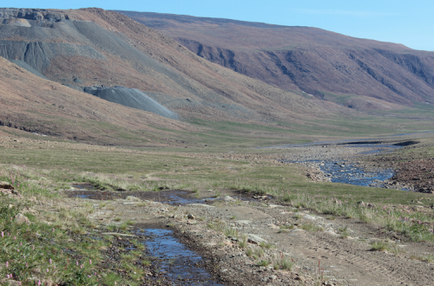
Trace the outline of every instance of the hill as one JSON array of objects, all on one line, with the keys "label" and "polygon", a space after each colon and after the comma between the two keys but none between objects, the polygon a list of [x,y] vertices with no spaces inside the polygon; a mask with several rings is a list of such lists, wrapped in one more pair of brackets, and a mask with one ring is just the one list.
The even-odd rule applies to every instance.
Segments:
[{"label": "hill", "polygon": [[421,104],[434,104],[434,52],[415,51],[402,45],[355,38],[311,27],[289,27],[224,19],[204,18],[179,15],[122,11],[118,11],[132,18],[171,37],[201,57],[253,78],[259,79],[274,86],[287,90],[297,90],[314,95],[318,98],[333,101],[346,106],[362,110],[379,109],[395,109],[389,103],[410,106]]},{"label": "hill", "polygon": [[0,100],[2,107],[0,114],[0,126],[5,126],[41,135],[49,135],[65,139],[109,145],[137,146],[165,144],[164,138],[171,134],[160,129],[169,127],[173,130],[192,132],[199,129],[183,122],[158,116],[152,113],[115,104],[92,95],[74,90],[55,82],[43,79],[0,57]]},{"label": "hill", "polygon": [[[55,10],[21,9],[1,9],[0,19],[4,24],[0,25],[0,55],[48,79],[82,91],[87,87],[111,87],[120,86],[139,90],[169,110],[184,118],[201,118],[217,120],[248,121],[266,122],[270,120],[284,120],[302,119],[307,115],[313,116],[330,114],[322,107],[313,101],[291,92],[286,92],[204,60],[170,38],[119,13],[95,8],[63,11]],[[123,93],[132,102],[131,93]]]}]

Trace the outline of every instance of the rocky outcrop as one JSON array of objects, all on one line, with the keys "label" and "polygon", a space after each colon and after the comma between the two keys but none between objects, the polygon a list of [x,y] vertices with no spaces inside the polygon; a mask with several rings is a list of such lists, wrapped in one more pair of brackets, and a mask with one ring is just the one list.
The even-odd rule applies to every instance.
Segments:
[{"label": "rocky outcrop", "polygon": [[[3,22],[3,24],[19,22],[13,19],[21,19],[33,21],[38,21],[39,24],[45,23],[49,23],[58,22],[66,19],[70,19],[68,15],[64,13],[59,11],[39,9],[30,9],[8,8],[0,8],[0,22]],[[21,21],[22,22],[26,21]]]}]

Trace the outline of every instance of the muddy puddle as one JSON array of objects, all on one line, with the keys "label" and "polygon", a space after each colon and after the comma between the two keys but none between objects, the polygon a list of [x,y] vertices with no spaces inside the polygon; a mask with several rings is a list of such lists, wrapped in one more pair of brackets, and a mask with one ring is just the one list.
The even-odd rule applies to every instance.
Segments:
[{"label": "muddy puddle", "polygon": [[146,247],[147,254],[153,257],[153,261],[160,274],[173,281],[174,285],[198,285],[217,286],[222,285],[213,280],[213,277],[202,266],[205,262],[201,256],[190,250],[183,244],[178,241],[174,236],[172,231],[167,229],[148,228],[136,233],[140,235],[144,235],[149,238],[143,242]]},{"label": "muddy puddle", "polygon": [[201,198],[196,198],[194,192],[182,190],[173,190],[151,191],[147,192],[135,191],[126,191],[120,192],[96,190],[92,185],[88,184],[88,188],[78,188],[74,185],[75,190],[69,190],[64,192],[71,198],[76,198],[100,200],[104,200],[125,199],[129,196],[133,196],[141,199],[142,200],[146,200],[164,203],[174,205],[183,205],[199,203],[200,204],[208,204],[221,199],[213,197]]}]

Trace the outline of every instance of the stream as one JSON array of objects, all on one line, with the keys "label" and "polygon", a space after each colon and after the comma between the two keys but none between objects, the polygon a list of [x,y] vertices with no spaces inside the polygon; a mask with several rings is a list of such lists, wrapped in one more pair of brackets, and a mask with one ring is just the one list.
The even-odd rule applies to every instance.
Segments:
[{"label": "stream", "polygon": [[[384,154],[418,143],[412,139],[391,141],[368,139],[360,139],[358,140],[352,140],[328,141],[265,147],[268,148],[277,148],[288,149],[292,151],[288,156],[293,158],[281,159],[285,163],[291,163],[302,164],[312,168],[320,170],[323,174],[330,182],[341,183],[370,187],[385,188],[392,188],[388,181],[393,177],[395,173],[393,169],[371,168],[365,168],[360,164],[352,162],[355,157]],[[400,188],[400,190],[408,191],[408,188]]]}]

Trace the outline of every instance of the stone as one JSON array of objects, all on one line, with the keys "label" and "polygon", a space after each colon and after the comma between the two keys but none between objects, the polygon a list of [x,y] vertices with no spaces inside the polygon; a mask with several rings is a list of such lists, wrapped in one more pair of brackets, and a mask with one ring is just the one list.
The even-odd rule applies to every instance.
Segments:
[{"label": "stone", "polygon": [[133,201],[139,201],[137,202],[143,201],[141,199],[134,196],[128,196],[127,195],[126,200]]},{"label": "stone", "polygon": [[9,189],[13,190],[15,189],[14,186],[9,183],[4,181],[0,181],[0,188],[3,189]]},{"label": "stone", "polygon": [[194,215],[192,214],[188,214],[187,217],[189,219],[195,219]]},{"label": "stone", "polygon": [[269,207],[272,208],[282,208],[285,206],[279,205],[270,204]]},{"label": "stone", "polygon": [[247,220],[236,220],[235,223],[246,225],[252,224],[251,223],[251,221]]},{"label": "stone", "polygon": [[22,214],[20,213],[15,216],[15,222],[19,224],[24,224],[22,223],[30,224],[30,220],[25,216]]},{"label": "stone", "polygon": [[215,207],[211,205],[201,204],[193,203],[195,204],[189,204],[189,206],[198,207],[210,208],[214,208]]},{"label": "stone", "polygon": [[278,226],[274,224],[268,224],[268,227],[272,229],[277,229],[275,230],[279,229],[279,226]]},{"label": "stone", "polygon": [[248,242],[255,244],[265,243],[268,242],[264,239],[254,234],[248,234]]},{"label": "stone", "polygon": [[235,201],[235,199],[229,196],[226,196],[222,199],[225,201],[230,202]]}]

